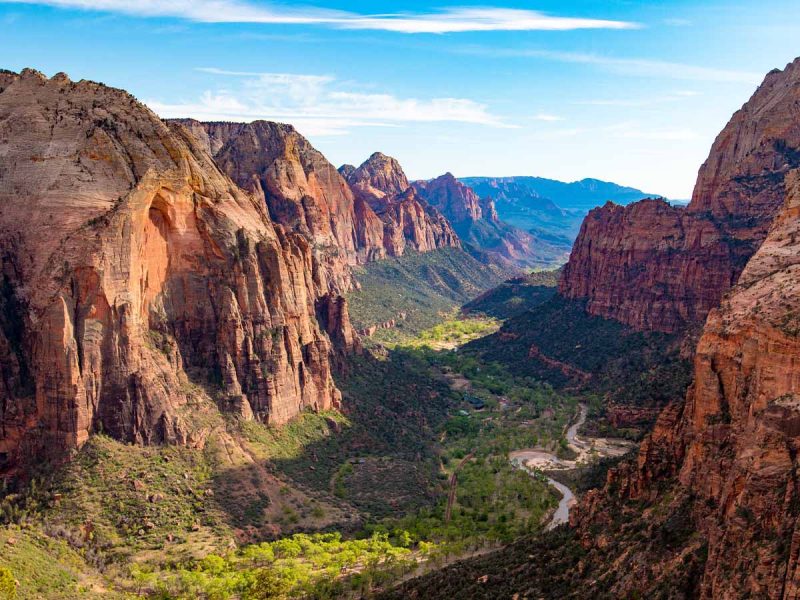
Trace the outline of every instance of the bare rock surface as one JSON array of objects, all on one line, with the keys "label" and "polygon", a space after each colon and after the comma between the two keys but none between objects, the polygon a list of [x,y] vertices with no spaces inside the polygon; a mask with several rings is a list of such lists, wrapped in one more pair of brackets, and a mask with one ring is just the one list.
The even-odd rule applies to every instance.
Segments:
[{"label": "bare rock surface", "polygon": [[[305,408],[322,409],[337,405],[340,395],[330,374],[330,336],[351,341],[345,307],[332,296],[336,287],[314,250],[314,238],[273,223],[262,199],[242,190],[220,171],[209,154],[211,139],[197,139],[188,128],[176,123],[166,124],[127,93],[88,81],[74,83],[62,74],[50,79],[30,69],[19,74],[0,72],[0,365],[0,470],[12,471],[32,456],[63,457],[97,431],[128,442],[202,444],[204,437],[199,413],[218,408],[271,423],[284,423]],[[320,239],[338,234],[332,229],[319,232]],[[318,313],[324,312],[327,332],[319,325]],[[287,189],[296,184],[287,172],[284,179]]]}]

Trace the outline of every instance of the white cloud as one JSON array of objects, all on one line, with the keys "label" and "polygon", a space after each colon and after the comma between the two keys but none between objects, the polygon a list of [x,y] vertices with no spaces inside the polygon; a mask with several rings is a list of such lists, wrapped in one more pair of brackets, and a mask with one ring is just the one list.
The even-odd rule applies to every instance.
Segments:
[{"label": "white cloud", "polygon": [[565,118],[559,116],[547,113],[538,113],[532,117],[534,120],[548,122],[552,122],[563,121]]},{"label": "white cloud", "polygon": [[639,27],[635,23],[614,20],[553,16],[538,11],[490,7],[482,8],[451,8],[432,13],[361,14],[343,11],[315,8],[290,8],[286,6],[248,2],[244,0],[0,0],[0,3],[38,4],[64,8],[113,12],[143,17],[172,17],[207,23],[252,23],[322,25],[347,29],[378,30],[406,33],[450,33],[474,31],[528,31],[533,30],[562,31],[582,29],[629,29]]},{"label": "white cloud", "polygon": [[156,100],[145,101],[158,114],[164,118],[189,117],[205,120],[249,121],[261,119],[289,122],[308,135],[340,135],[355,127],[397,127],[409,122],[458,122],[505,128],[514,127],[490,112],[485,104],[462,98],[400,98],[390,94],[356,92],[342,88],[333,76],[280,73],[261,73],[241,71],[232,71],[203,67],[200,71],[227,78],[235,85],[233,90],[223,87],[205,92],[195,101],[169,103]]}]

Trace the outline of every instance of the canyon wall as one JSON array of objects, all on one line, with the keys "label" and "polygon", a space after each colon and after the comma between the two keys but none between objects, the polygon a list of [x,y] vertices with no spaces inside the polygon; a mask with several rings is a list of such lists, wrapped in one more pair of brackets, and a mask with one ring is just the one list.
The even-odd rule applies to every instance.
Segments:
[{"label": "canyon wall", "polygon": [[345,346],[354,342],[343,300],[332,293],[343,284],[329,280],[331,273],[318,259],[314,243],[340,233],[333,225],[310,239],[298,230],[274,224],[261,198],[245,192],[218,169],[208,152],[208,141],[198,141],[182,124],[166,124],[127,93],[85,80],[74,84],[63,73],[48,79],[34,70],[0,73],[0,333],[0,471],[10,473],[32,458],[62,459],[97,431],[128,442],[203,444],[202,413],[219,409],[271,423],[283,423],[306,408],[324,409],[337,405],[340,395],[330,374],[331,337]]},{"label": "canyon wall", "polygon": [[346,164],[339,170],[345,176],[357,199],[367,204],[383,222],[383,245],[390,256],[402,256],[407,246],[421,253],[444,247],[461,247],[460,239],[446,218],[437,210],[421,199],[409,183],[400,165],[396,160],[376,151],[358,168],[348,169]]},{"label": "canyon wall", "polygon": [[750,99],[732,118],[714,142],[708,158],[700,169],[692,200],[687,208],[673,207],[662,201],[646,200],[623,207],[611,204],[592,210],[582,226],[558,291],[567,298],[587,298],[587,311],[592,314],[615,319],[639,329],[672,332],[703,319],[737,280],[748,260],[759,247],[784,199],[783,179],[786,173],[800,165],[800,122],[796,117],[800,96],[800,59],[783,69],[771,72]]},{"label": "canyon wall", "polygon": [[[646,522],[659,514],[684,513],[694,534],[676,548],[668,560],[651,553],[642,555],[649,563],[649,580],[669,579],[668,571],[695,546],[706,556],[692,597],[722,599],[753,597],[779,599],[800,597],[800,483],[797,476],[800,438],[800,288],[797,283],[800,270],[800,170],[787,176],[785,201],[766,238],[720,306],[710,312],[694,359],[694,379],[685,400],[668,407],[661,415],[653,434],[642,444],[637,461],[610,472],[605,489],[590,492],[572,519],[588,548],[595,547],[601,539],[590,532],[602,530],[616,498],[645,504],[637,518]],[[633,568],[628,576],[622,575],[617,591],[624,594],[641,587],[642,568]]]},{"label": "canyon wall", "polygon": [[[241,187],[262,197],[274,221],[313,240],[313,247],[320,263],[324,265],[336,292],[346,291],[353,286],[349,266],[392,256],[401,256],[407,245],[422,252],[450,246],[459,247],[460,241],[441,215],[427,212],[410,198],[383,206],[371,205],[367,194],[355,192],[333,165],[290,125],[261,121],[249,123],[204,123],[182,120],[206,145],[221,168]],[[400,170],[399,177],[406,179]]]}]

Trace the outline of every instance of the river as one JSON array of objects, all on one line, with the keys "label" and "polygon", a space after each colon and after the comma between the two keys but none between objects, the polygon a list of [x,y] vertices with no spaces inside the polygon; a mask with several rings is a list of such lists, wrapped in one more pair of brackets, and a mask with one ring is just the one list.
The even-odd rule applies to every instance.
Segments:
[{"label": "river", "polygon": [[[578,459],[571,461],[561,459],[553,454],[540,449],[525,449],[512,452],[509,457],[513,465],[532,475],[537,470],[551,470],[575,468],[580,460],[587,457],[588,450],[587,443],[577,438],[578,429],[584,424],[589,410],[586,405],[580,403],[578,419],[568,428],[565,436],[570,448],[578,454]],[[569,510],[576,501],[574,493],[570,488],[550,477],[547,478],[548,483],[559,491],[562,497],[555,511],[546,526],[546,530],[550,530],[569,521]]]}]

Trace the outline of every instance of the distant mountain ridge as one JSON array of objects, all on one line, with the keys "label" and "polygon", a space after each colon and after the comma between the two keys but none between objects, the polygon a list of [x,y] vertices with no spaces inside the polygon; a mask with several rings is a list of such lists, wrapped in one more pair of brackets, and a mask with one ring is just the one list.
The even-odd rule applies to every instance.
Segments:
[{"label": "distant mountain ridge", "polygon": [[569,183],[535,176],[514,176],[510,177],[466,177],[459,180],[474,190],[478,196],[494,198],[497,212],[501,219],[569,251],[578,234],[582,222],[588,211],[609,201],[624,206],[647,197],[656,196],[634,188],[595,179],[588,178]]},{"label": "distant mountain ridge", "polygon": [[[530,199],[537,198],[543,201],[543,205],[551,209],[553,204],[560,209],[586,211],[601,205],[610,200],[617,204],[625,205],[649,197],[659,197],[659,195],[645,192],[635,188],[592,178],[587,178],[569,183],[551,179],[533,176],[512,176],[510,177],[464,177],[459,180],[474,189],[478,195],[491,195],[499,204],[500,200],[496,195],[500,195],[508,198],[510,191],[524,191]],[[502,216],[502,211],[498,208]]]}]

